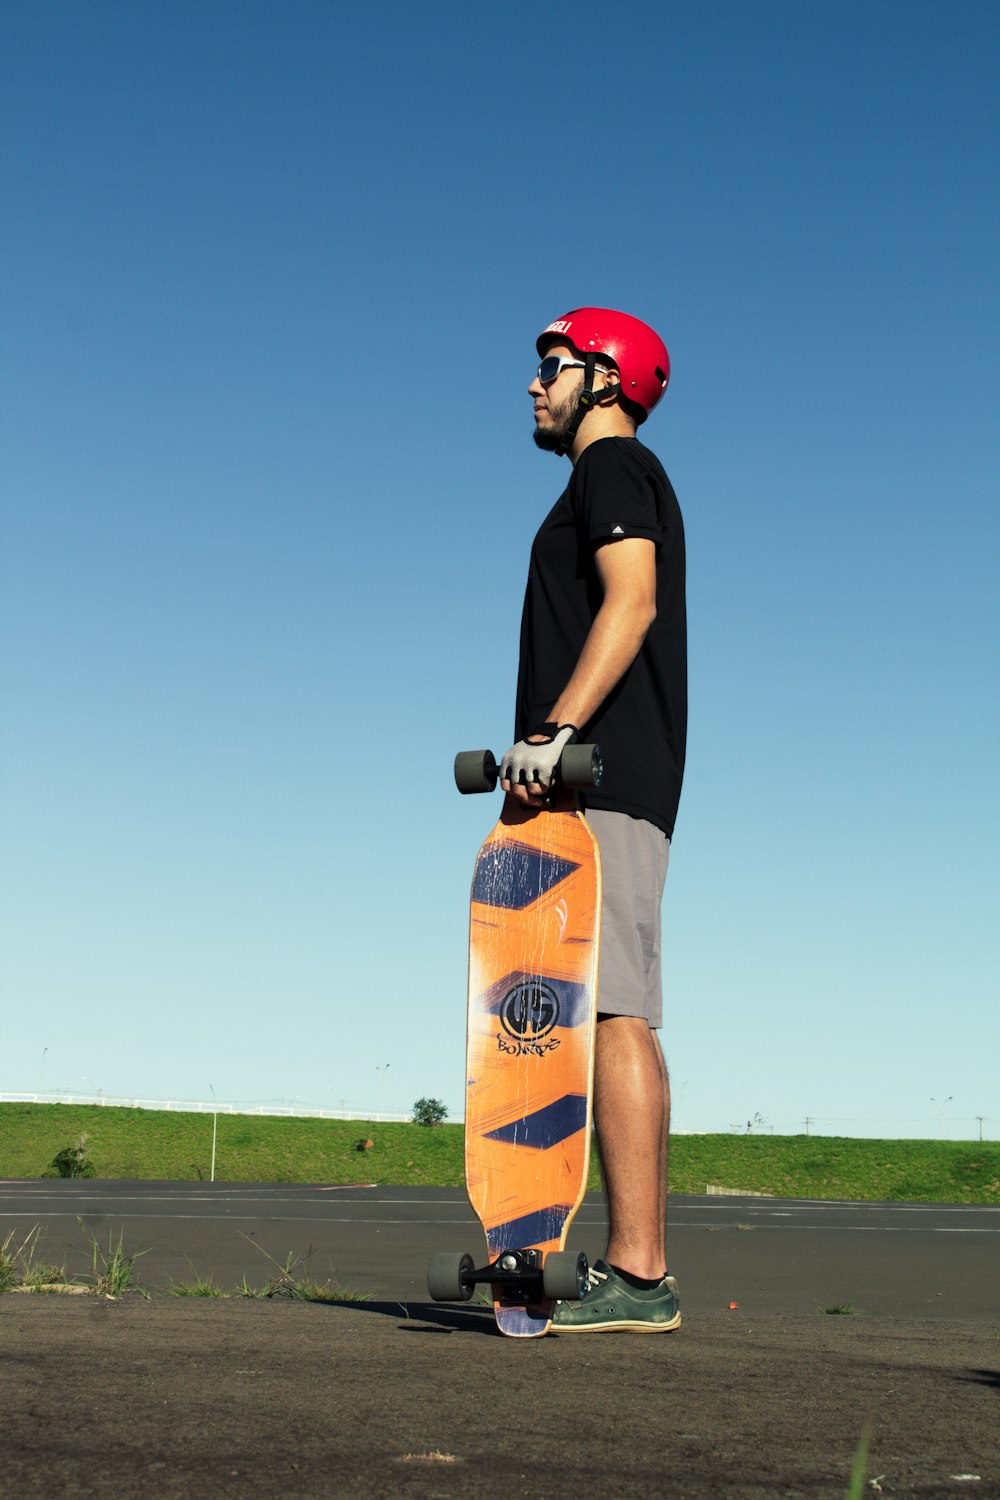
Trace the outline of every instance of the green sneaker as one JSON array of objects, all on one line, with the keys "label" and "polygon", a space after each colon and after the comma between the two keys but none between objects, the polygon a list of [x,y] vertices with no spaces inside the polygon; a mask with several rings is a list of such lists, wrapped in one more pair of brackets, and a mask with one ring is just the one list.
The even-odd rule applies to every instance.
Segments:
[{"label": "green sneaker", "polygon": [[680,1326],[681,1318],[676,1282],[669,1274],[652,1291],[632,1288],[600,1258],[589,1270],[588,1288],[580,1301],[556,1301],[552,1318],[552,1330],[558,1332],[630,1331],[648,1333],[670,1331]]}]

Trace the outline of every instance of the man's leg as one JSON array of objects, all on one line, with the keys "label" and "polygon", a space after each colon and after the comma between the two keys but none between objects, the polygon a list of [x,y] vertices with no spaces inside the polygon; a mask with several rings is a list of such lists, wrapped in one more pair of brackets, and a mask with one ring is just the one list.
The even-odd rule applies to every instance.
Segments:
[{"label": "man's leg", "polygon": [[607,1262],[636,1276],[649,1279],[661,1277],[666,1272],[665,1235],[668,1142],[670,1103],[668,1076],[658,1038],[645,1019],[628,1016],[605,1016],[598,1021],[595,1066],[594,1118],[607,1194],[610,1233],[605,1258]]}]

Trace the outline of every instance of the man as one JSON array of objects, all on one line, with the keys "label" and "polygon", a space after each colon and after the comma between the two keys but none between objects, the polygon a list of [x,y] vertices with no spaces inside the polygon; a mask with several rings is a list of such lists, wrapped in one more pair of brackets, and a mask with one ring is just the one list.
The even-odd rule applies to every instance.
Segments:
[{"label": "man", "polygon": [[522,619],[515,744],[501,760],[503,791],[526,807],[541,805],[564,744],[580,738],[600,744],[605,768],[600,786],[583,800],[601,849],[604,887],[595,1069],[594,1120],[608,1196],[609,1236],[604,1258],[595,1262],[583,1300],[557,1303],[553,1320],[556,1331],[669,1331],[681,1323],[676,1284],[667,1273],[665,1242],[669,1083],[655,1028],[661,1026],[660,907],[684,766],[687,709],[684,535],[677,499],[660,462],[636,439],[636,430],[665,391],[670,371],[668,353],[657,333],[634,317],[608,309],[580,308],[550,324],[536,342],[541,362],[532,384],[536,445],[572,461],[569,483],[535,537]]}]

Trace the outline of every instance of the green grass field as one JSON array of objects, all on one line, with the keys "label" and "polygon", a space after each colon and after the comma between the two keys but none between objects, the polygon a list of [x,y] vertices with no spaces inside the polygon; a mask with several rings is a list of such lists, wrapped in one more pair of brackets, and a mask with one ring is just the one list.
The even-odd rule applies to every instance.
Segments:
[{"label": "green grass field", "polygon": [[[671,1185],[674,1192],[703,1193],[711,1185],[798,1198],[976,1203],[1000,1202],[1000,1147],[999,1143],[756,1135],[680,1136],[672,1140]],[[460,1124],[429,1128],[414,1125],[223,1115],[218,1116],[216,1180],[321,1183],[370,1183],[455,1186],[463,1184],[463,1131]],[[0,1104],[0,1178],[39,1178],[49,1173],[54,1155],[86,1133],[88,1155],[98,1177],[116,1179],[207,1180],[211,1168],[212,1116],[93,1106]],[[358,1151],[357,1143],[372,1140],[372,1150]],[[591,1186],[601,1186],[595,1164]]]}]

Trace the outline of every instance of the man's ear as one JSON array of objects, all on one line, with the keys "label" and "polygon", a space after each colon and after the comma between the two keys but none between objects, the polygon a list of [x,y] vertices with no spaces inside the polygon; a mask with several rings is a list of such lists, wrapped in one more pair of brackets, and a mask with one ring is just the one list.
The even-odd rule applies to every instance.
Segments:
[{"label": "man's ear", "polygon": [[[603,408],[610,410],[615,404],[615,400],[599,399],[613,391],[616,397],[620,395],[621,387],[620,372],[615,369],[607,370],[598,369],[595,373],[595,394],[598,398],[598,404]],[[604,374],[604,385],[598,385],[596,376]]]}]

